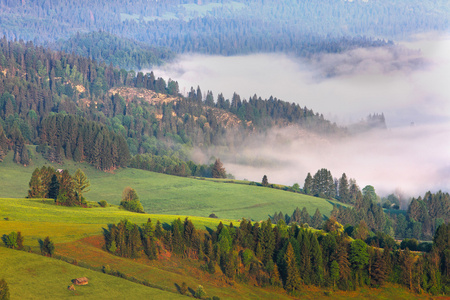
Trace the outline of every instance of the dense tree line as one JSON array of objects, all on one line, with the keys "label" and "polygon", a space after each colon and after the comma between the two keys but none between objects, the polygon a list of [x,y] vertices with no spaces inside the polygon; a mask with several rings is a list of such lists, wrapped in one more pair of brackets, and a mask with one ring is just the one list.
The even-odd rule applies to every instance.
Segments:
[{"label": "dense tree line", "polygon": [[297,207],[294,211],[291,216],[287,215],[288,214],[283,215],[281,211],[277,213],[276,211],[271,218],[273,224],[278,224],[278,222],[282,221],[286,224],[296,224],[304,226],[308,226],[313,228],[320,229],[322,228],[323,220],[323,216],[318,208],[316,210],[314,215],[310,217],[309,211],[308,213],[306,206],[301,210]]},{"label": "dense tree line", "polygon": [[311,176],[311,173],[308,173],[303,186],[303,193],[323,198],[336,199],[343,203],[350,204],[356,204],[358,198],[360,201],[363,195],[354,178],[349,180],[344,172],[339,179],[334,178],[329,170],[322,168],[316,172],[314,176]]},{"label": "dense tree line", "polygon": [[[431,240],[436,229],[441,225],[450,221],[450,195],[440,191],[436,193],[427,192],[424,197],[412,198],[406,214],[391,209],[399,206],[399,199],[393,195],[389,195],[382,203],[373,186],[368,185],[361,190],[354,179],[349,179],[345,173],[338,179],[333,177],[328,169],[319,169],[313,177],[308,173],[301,192],[305,194],[323,198],[334,199],[352,206],[335,205],[330,215],[343,224],[348,224],[356,228],[363,222],[367,229],[374,232],[380,231],[400,239],[411,238],[419,240]],[[306,217],[300,219],[300,211],[296,209],[296,217],[282,216],[281,212],[274,215],[276,220],[283,218],[287,223],[291,222],[306,223],[310,224]],[[387,209],[385,214],[384,209]]]},{"label": "dense tree line", "polygon": [[174,58],[174,53],[166,49],[151,47],[143,43],[129,39],[116,36],[103,31],[99,31],[82,34],[78,33],[67,40],[59,40],[52,48],[85,57],[89,57],[99,62],[104,62],[120,68],[131,69],[148,69],[155,65],[159,65]]},{"label": "dense tree line", "polygon": [[[198,259],[204,262],[204,271],[214,274],[225,276],[229,279],[263,286],[272,285],[282,287],[295,295],[305,285],[336,287],[345,290],[354,290],[361,286],[379,287],[388,282],[403,284],[412,291],[436,294],[449,293],[449,285],[450,272],[448,263],[450,250],[450,225],[441,225],[436,232],[433,245],[429,253],[413,254],[409,249],[395,250],[390,247],[393,241],[386,239],[384,249],[370,246],[360,239],[351,241],[342,229],[342,225],[331,219],[323,225],[327,232],[310,230],[293,223],[288,227],[281,219],[274,228],[270,220],[253,224],[245,219],[241,221],[239,226],[219,224],[216,230],[208,232],[197,230],[187,217],[184,222],[179,219],[174,220],[170,226],[163,226],[158,220],[155,226],[150,219],[142,227],[125,220],[116,225],[112,223],[104,234],[107,251],[120,256],[134,258],[144,254],[151,259],[156,259],[160,255],[168,251],[185,258]],[[386,238],[380,234],[378,238]]]},{"label": "dense tree line", "polygon": [[197,164],[190,160],[187,162],[173,155],[169,156],[164,155],[160,156],[151,154],[137,154],[130,160],[130,167],[140,169],[177,176],[189,176],[213,178],[225,178],[232,175],[227,173],[219,159],[213,164],[208,165],[204,164]]},{"label": "dense tree line", "polygon": [[[195,1],[136,1],[124,3],[120,1],[73,1],[56,2],[36,1],[20,2],[3,0],[0,4],[4,7],[0,24],[4,34],[10,39],[21,39],[41,42],[67,38],[79,31],[91,31],[104,30],[121,36],[128,37],[156,46],[166,47],[177,52],[199,52],[226,55],[242,53],[283,51],[303,55],[324,51],[329,52],[340,52],[353,47],[385,45],[385,41],[373,40],[367,36],[390,38],[405,38],[417,32],[446,31],[449,24],[448,9],[444,0],[434,1],[396,1],[395,3],[383,1],[328,1],[320,4],[313,1],[267,1],[263,0],[241,1],[236,5],[227,1],[216,1],[225,5],[209,9],[207,13],[189,10],[184,4],[189,4]],[[215,1],[204,1],[204,6]]]},{"label": "dense tree line", "polygon": [[118,168],[127,166],[130,158],[128,147],[124,137],[111,131],[105,126],[97,122],[87,120],[73,115],[53,114],[46,118],[41,122],[40,135],[39,139],[40,145],[38,149],[49,161],[61,163],[64,158],[73,160],[79,162],[86,161],[100,170],[113,170]]},{"label": "dense tree line", "polygon": [[450,194],[439,191],[435,193],[428,192],[422,197],[412,199],[406,212],[406,214],[399,214],[391,213],[390,215],[395,225],[395,235],[400,238],[414,238],[420,240],[425,239],[429,240],[441,224],[449,223],[450,217]]},{"label": "dense tree line", "polygon": [[29,183],[28,198],[50,198],[54,199],[57,205],[71,206],[82,205],[86,204],[83,194],[89,191],[90,184],[85,174],[79,168],[72,177],[68,170],[56,170],[49,166],[43,166],[41,169],[37,168],[33,172]]}]

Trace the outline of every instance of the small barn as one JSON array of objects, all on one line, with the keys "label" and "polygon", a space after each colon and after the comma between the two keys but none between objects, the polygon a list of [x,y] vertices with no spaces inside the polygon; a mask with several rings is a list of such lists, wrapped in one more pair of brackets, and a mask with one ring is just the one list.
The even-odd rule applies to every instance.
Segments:
[{"label": "small barn", "polygon": [[73,282],[75,285],[87,285],[88,283],[88,278],[84,277],[82,277],[80,278],[74,279]]}]

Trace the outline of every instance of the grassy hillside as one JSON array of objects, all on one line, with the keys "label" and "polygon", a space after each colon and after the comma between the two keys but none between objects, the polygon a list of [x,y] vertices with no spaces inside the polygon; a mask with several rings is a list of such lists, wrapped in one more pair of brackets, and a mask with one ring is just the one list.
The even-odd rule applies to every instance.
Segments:
[{"label": "grassy hillside", "polygon": [[[86,299],[103,299],[106,294],[108,299],[179,299],[177,286],[185,281],[192,292],[201,283],[210,297],[217,296],[221,299],[293,299],[282,288],[261,288],[229,281],[219,272],[213,275],[200,270],[201,261],[182,259],[176,256],[164,256],[155,261],[150,261],[144,257],[133,259],[129,259],[111,255],[102,249],[104,242],[101,233],[107,223],[117,222],[125,217],[136,223],[143,223],[149,215],[135,214],[112,207],[100,208],[56,207],[49,200],[0,198],[0,235],[20,230],[25,238],[24,246],[30,246],[35,253],[38,249],[38,239],[49,235],[55,243],[55,255],[69,261],[75,260],[78,266],[52,258],[43,257],[39,255],[16,250],[9,250],[0,245],[0,278],[5,278],[10,288],[12,299],[63,299],[76,296]],[[410,293],[402,287],[391,285],[381,289],[364,288],[356,292],[334,292],[329,296],[324,297],[324,291],[316,287],[305,287],[298,296],[303,299],[363,299],[424,299],[429,298]],[[105,265],[128,276],[141,281],[147,281],[153,288],[133,283],[127,280],[103,274],[99,270]],[[214,228],[220,220],[214,219],[193,217],[193,222],[197,228]],[[66,290],[71,280],[79,277],[87,277],[90,281],[89,285],[77,288],[75,292]],[[163,222],[169,222],[176,216],[158,215],[150,215],[154,220],[159,219]]]},{"label": "grassy hillside", "polygon": [[[116,206],[104,208],[99,207],[87,208],[54,206],[49,200],[0,198],[0,236],[15,231],[21,231],[25,239],[24,246],[29,246],[33,252],[39,252],[38,240],[50,236],[55,244],[55,254],[71,261],[75,259],[79,265],[99,270],[105,265],[109,265],[112,270],[118,270],[129,277],[147,281],[163,290],[177,293],[177,285],[185,281],[193,291],[201,283],[210,296],[217,295],[222,299],[235,299],[245,293],[247,299],[278,299],[289,298],[278,294],[285,293],[282,289],[269,291],[236,284],[231,286],[222,278],[217,279],[200,270],[201,263],[196,260],[183,261],[176,257],[167,258],[154,262],[145,258],[129,259],[112,255],[101,249],[104,243],[102,233],[108,223],[116,223],[125,218],[138,224],[144,223],[149,217],[167,224],[179,216],[138,214],[120,210]],[[54,294],[48,292],[44,298],[64,298],[70,296],[66,288],[72,278],[85,276],[91,279],[93,284],[98,285],[98,289],[93,289],[84,296],[93,300],[96,295],[107,292],[102,288],[108,284],[107,278],[118,279],[98,272],[87,270],[56,260],[53,267],[50,259],[38,255],[4,249],[2,244],[0,248],[0,265],[7,265],[7,268],[0,268],[0,278],[4,277],[20,298],[30,298],[40,281],[48,289],[58,291]],[[215,229],[220,221],[229,221],[208,218],[190,217],[196,227],[200,229],[210,228]],[[152,296],[153,290],[149,289],[147,298],[156,299],[172,299],[164,294]],[[23,260],[20,269],[22,274],[15,274],[15,266],[19,260]],[[147,287],[137,294],[135,299],[141,299]],[[118,292],[117,297],[112,293],[114,299],[124,296]],[[19,291],[25,283],[29,288]],[[27,279],[30,273],[36,274],[32,278]],[[128,288],[126,283],[118,287]],[[40,269],[47,269],[46,273]],[[57,275],[64,273],[64,277]]]},{"label": "grassy hillside", "polygon": [[[174,293],[168,292],[138,284],[109,275],[79,267],[57,260],[21,251],[13,250],[0,247],[0,278],[5,278],[8,284],[10,291],[11,299],[64,299],[76,296],[83,299],[103,299],[106,297],[109,299],[185,299],[184,296]],[[66,288],[71,284],[71,280],[80,277],[87,277],[89,280],[89,284],[85,286],[76,286],[76,291],[70,291]]]},{"label": "grassy hillside", "polygon": [[[257,221],[266,219],[277,210],[290,215],[296,207],[306,207],[312,216],[317,208],[327,217],[332,209],[332,201],[274,189],[240,184],[231,184],[225,182],[178,177],[129,168],[118,170],[113,174],[101,172],[86,164],[77,164],[67,160],[64,165],[50,164],[57,168],[68,168],[72,174],[78,167],[82,169],[91,181],[91,191],[85,195],[87,200],[96,201],[104,200],[116,205],[120,204],[122,190],[127,186],[133,187],[137,192],[146,212],[150,213],[201,216],[206,217],[213,212],[221,218],[237,220],[243,218],[252,219]],[[0,197],[25,197],[27,193],[29,180],[34,169],[48,163],[35,153],[32,166],[26,167],[20,166],[12,162],[12,153],[9,153],[4,162],[0,163]]]},{"label": "grassy hillside", "polygon": [[[170,224],[174,219],[179,217],[183,218],[186,216],[141,214],[133,213],[119,209],[116,205],[104,208],[98,207],[87,208],[73,207],[54,206],[51,200],[6,198],[0,198],[0,236],[11,231],[20,231],[26,236],[28,241],[26,245],[37,247],[37,240],[50,234],[56,243],[67,242],[77,240],[89,236],[102,234],[102,228],[106,228],[106,224],[116,223],[125,218],[134,223],[141,224],[145,223],[149,217],[155,222],[159,219],[163,223]],[[196,227],[201,229],[210,228],[215,228],[221,220],[216,219],[195,217],[190,217]],[[228,222],[226,219],[221,221]]]}]

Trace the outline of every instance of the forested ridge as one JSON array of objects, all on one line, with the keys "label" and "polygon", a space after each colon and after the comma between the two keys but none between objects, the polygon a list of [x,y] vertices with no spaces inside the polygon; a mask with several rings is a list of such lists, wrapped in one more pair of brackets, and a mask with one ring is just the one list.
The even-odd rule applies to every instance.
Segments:
[{"label": "forested ridge", "polygon": [[125,38],[121,38],[103,31],[93,32],[81,34],[79,32],[67,40],[60,40],[49,46],[56,50],[60,50],[85,57],[89,57],[99,62],[104,62],[120,68],[141,70],[142,69],[149,69],[153,66],[162,64],[173,59],[176,55],[168,49],[151,47],[141,42]]},{"label": "forested ridge", "polygon": [[435,31],[447,31],[449,24],[449,10],[446,1],[342,1],[334,0],[318,2],[310,1],[268,1],[264,0],[240,1],[200,1],[188,0],[166,1],[84,1],[16,1],[2,0],[0,4],[0,27],[8,39],[21,39],[34,41],[38,43],[53,42],[59,39],[67,39],[79,32],[85,32],[103,30],[120,36],[134,39],[156,47],[165,47],[179,53],[194,52],[227,55],[260,52],[288,52],[303,56],[319,52],[339,52],[356,47],[368,47],[385,45],[387,39],[408,38],[411,34]]},{"label": "forested ridge", "polygon": [[[25,144],[39,145],[39,149],[50,161],[59,161],[63,158],[86,161],[103,170],[108,170],[127,165],[129,151],[131,155],[148,153],[188,160],[188,149],[194,145],[201,147],[217,146],[230,147],[253,132],[262,131],[277,125],[295,124],[318,132],[345,134],[345,130],[331,123],[309,109],[274,98],[264,100],[255,95],[246,100],[235,94],[230,101],[219,94],[216,99],[211,91],[203,94],[200,88],[192,89],[186,97],[179,95],[178,82],[155,77],[153,73],[146,74],[117,68],[88,58],[35,46],[30,42],[12,42],[4,38],[0,40],[0,113],[2,130],[0,132],[1,158],[11,149],[15,154],[15,161],[24,165],[30,164]],[[117,87],[147,91],[152,99],[143,99],[132,93],[122,96],[110,90]],[[105,156],[97,154],[100,148]]]}]

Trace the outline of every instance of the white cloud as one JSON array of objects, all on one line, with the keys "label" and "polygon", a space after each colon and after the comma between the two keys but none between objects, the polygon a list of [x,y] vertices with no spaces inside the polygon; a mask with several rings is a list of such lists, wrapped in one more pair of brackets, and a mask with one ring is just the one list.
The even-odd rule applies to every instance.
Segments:
[{"label": "white cloud", "polygon": [[231,57],[192,55],[181,56],[178,62],[155,71],[156,76],[175,79],[186,92],[199,84],[203,91],[212,90],[216,95],[221,92],[229,99],[235,91],[244,99],[255,94],[264,98],[273,96],[286,101],[299,103],[343,124],[355,122],[371,113],[384,113],[390,130],[383,133],[373,133],[340,141],[326,142],[314,139],[314,145],[304,143],[305,138],[295,136],[291,129],[277,133],[278,137],[286,135],[287,144],[281,142],[270,135],[257,137],[247,148],[239,150],[244,154],[249,150],[254,157],[277,162],[277,168],[270,165],[253,167],[235,163],[240,159],[226,159],[226,168],[238,177],[259,181],[265,173],[272,182],[291,184],[295,182],[302,184],[307,172],[314,172],[323,167],[330,169],[334,176],[339,176],[344,172],[353,177],[362,185],[371,184],[381,191],[389,192],[399,188],[415,196],[428,190],[443,189],[450,191],[450,118],[450,38],[406,41],[395,47],[352,50],[341,54],[329,54],[316,56],[307,61],[282,54],[261,54]]}]

